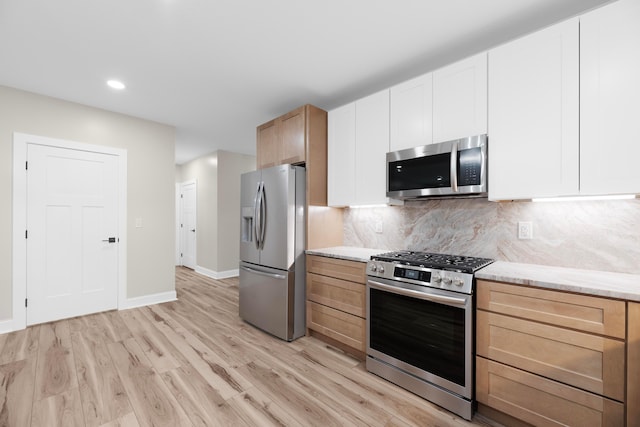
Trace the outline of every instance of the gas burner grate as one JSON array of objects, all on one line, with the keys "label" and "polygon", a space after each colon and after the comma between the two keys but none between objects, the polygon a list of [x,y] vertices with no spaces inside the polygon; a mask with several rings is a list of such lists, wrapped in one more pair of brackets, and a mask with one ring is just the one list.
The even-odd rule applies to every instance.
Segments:
[{"label": "gas burner grate", "polygon": [[472,273],[485,266],[491,264],[494,260],[490,259],[457,255],[432,253],[415,251],[395,251],[372,256],[371,259],[381,261],[398,262],[403,264],[428,268],[434,268]]}]

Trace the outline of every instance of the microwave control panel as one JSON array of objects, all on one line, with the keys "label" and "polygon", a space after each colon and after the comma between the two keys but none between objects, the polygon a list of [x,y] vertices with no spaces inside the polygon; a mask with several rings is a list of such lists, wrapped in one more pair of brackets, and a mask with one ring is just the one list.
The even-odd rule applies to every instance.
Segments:
[{"label": "microwave control panel", "polygon": [[473,148],[471,149],[466,149],[458,152],[458,185],[462,186],[481,185],[482,154],[480,148]]}]

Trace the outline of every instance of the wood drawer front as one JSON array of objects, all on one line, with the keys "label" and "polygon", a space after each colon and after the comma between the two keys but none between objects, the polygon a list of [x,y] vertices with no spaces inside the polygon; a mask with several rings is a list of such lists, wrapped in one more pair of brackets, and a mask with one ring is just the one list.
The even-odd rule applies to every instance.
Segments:
[{"label": "wood drawer front", "polygon": [[366,263],[333,258],[313,255],[308,255],[306,260],[307,262],[307,270],[310,272],[322,275],[328,276],[360,283],[366,283]]},{"label": "wood drawer front", "polygon": [[365,284],[352,282],[312,273],[308,273],[306,281],[307,293],[307,299],[323,305],[329,306],[354,315],[364,318],[366,314],[365,299]]},{"label": "wood drawer front", "polygon": [[307,328],[315,330],[348,346],[363,352],[365,351],[365,319],[322,305],[309,301],[307,303]]},{"label": "wood drawer front", "polygon": [[581,390],[511,367],[479,357],[476,357],[476,397],[479,402],[519,419],[537,426],[624,426],[624,404]]},{"label": "wood drawer front", "polygon": [[609,336],[624,339],[626,327],[626,311],[625,302],[584,295],[579,295],[556,291],[494,282],[482,280],[477,280],[477,307],[490,311],[538,321],[555,325]]},{"label": "wood drawer front", "polygon": [[477,354],[481,356],[513,366],[621,401],[624,401],[625,371],[625,343],[621,341],[502,315],[477,310]]},{"label": "wood drawer front", "polygon": [[628,320],[627,359],[628,363],[627,370],[627,426],[640,426],[640,303],[634,302],[628,302]]}]

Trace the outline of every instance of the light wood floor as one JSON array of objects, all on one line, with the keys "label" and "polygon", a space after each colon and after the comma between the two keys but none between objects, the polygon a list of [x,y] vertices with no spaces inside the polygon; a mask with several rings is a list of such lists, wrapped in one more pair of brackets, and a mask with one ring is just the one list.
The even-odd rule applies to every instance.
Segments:
[{"label": "light wood floor", "polygon": [[0,426],[258,426],[456,426],[485,425],[479,418],[469,423],[367,372],[363,364],[309,336],[287,343],[272,337],[241,321],[238,316],[238,296],[237,279],[212,280],[180,267],[175,273],[178,301],[143,308],[103,313],[34,326],[22,331],[0,335]]}]

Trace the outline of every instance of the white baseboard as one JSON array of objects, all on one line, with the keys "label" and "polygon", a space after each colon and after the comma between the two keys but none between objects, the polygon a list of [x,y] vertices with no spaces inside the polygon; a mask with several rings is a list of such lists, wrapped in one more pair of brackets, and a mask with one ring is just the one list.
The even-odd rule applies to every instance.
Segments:
[{"label": "white baseboard", "polygon": [[0,334],[2,334],[12,332],[15,330],[14,325],[14,321],[11,319],[7,320],[0,321]]},{"label": "white baseboard", "polygon": [[[175,291],[161,293],[126,299],[117,310],[122,310],[145,306],[167,302],[174,301],[178,299]],[[15,323],[12,319],[0,321],[0,334],[10,333],[17,330]]]},{"label": "white baseboard", "polygon": [[177,300],[177,296],[175,290],[167,292],[126,299],[123,304],[118,307],[118,310],[121,310],[139,307],[168,302]]},{"label": "white baseboard", "polygon": [[233,277],[237,277],[239,274],[239,270],[237,269],[218,272],[198,266],[197,265],[194,272],[204,275],[213,279],[223,279]]}]

